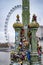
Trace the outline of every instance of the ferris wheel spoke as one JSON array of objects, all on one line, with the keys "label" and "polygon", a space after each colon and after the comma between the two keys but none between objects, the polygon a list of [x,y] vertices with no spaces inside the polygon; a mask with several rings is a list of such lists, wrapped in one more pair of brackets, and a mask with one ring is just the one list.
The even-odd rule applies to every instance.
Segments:
[{"label": "ferris wheel spoke", "polygon": [[6,41],[8,41],[8,32],[7,34],[8,29],[7,31],[8,26],[8,22],[11,15],[16,9],[21,8],[22,5],[18,5],[13,7],[11,7],[13,8],[9,10],[11,11],[9,11],[7,16],[5,20],[5,24],[4,28],[5,34],[4,32],[5,36]]}]

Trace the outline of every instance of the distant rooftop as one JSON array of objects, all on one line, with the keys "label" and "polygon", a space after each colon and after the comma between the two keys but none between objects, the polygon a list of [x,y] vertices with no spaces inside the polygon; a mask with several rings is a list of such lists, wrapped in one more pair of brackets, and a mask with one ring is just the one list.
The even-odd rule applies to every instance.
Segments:
[{"label": "distant rooftop", "polygon": [[4,44],[5,43],[0,43],[0,48],[8,48],[9,47],[8,43]]},{"label": "distant rooftop", "polygon": [[43,28],[43,25],[38,26]]}]

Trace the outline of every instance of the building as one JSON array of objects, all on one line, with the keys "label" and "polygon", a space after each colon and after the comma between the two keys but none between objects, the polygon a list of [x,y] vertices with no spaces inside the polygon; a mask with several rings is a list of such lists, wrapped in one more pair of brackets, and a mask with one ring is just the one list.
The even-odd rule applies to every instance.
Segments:
[{"label": "building", "polygon": [[36,36],[40,38],[42,41],[43,39],[43,26],[39,26],[38,30],[37,31]]},{"label": "building", "polygon": [[36,35],[39,39],[39,42],[37,42],[41,45],[42,49],[42,54],[41,58],[42,56],[41,60],[42,64],[43,65],[43,26],[40,26],[37,31]]},{"label": "building", "polygon": [[42,47],[43,49],[43,26],[39,26],[38,30],[37,31],[36,36],[38,37],[39,41],[39,43]]}]

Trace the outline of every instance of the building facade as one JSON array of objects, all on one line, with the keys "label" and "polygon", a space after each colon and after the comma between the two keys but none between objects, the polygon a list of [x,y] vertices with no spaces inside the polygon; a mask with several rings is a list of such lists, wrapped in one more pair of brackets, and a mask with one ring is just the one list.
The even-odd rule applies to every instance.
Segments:
[{"label": "building facade", "polygon": [[43,26],[39,26],[38,30],[37,31],[36,36],[40,38],[42,41],[43,39]]}]

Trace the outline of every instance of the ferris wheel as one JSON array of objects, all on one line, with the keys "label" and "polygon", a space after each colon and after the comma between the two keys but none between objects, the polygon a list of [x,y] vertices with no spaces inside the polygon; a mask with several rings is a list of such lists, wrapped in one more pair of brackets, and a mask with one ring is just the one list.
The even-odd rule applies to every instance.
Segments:
[{"label": "ferris wheel", "polygon": [[23,7],[21,6],[23,5],[18,5],[13,7],[11,7],[13,8],[9,11],[7,16],[5,20],[4,30],[5,38],[6,41],[9,42],[8,34],[7,29],[8,31],[8,22],[10,18],[10,17],[13,13],[13,12],[19,8]]}]

